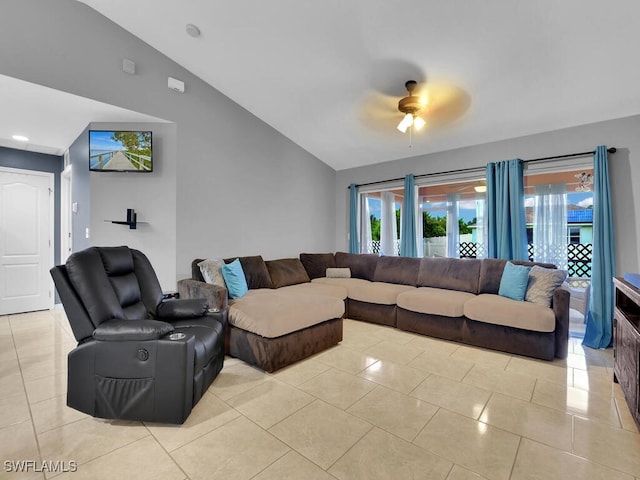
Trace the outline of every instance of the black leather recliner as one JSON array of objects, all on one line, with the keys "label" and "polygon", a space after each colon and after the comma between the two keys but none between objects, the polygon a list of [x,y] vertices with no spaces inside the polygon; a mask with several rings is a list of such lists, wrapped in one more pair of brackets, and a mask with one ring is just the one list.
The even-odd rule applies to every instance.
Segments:
[{"label": "black leather recliner", "polygon": [[181,424],[186,420],[192,410],[223,367],[226,311],[210,312],[205,299],[164,299],[159,282],[147,257],[139,251],[125,247],[92,247],[71,255],[64,266],[57,266],[50,270],[78,345],[68,356],[68,378],[67,405],[95,417]]}]

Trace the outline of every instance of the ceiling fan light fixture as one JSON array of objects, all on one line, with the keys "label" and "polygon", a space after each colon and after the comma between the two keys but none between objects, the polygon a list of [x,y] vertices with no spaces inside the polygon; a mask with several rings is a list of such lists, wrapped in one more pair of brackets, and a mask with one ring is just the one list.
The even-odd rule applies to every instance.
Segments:
[{"label": "ceiling fan light fixture", "polygon": [[407,113],[398,125],[397,128],[400,132],[405,133],[406,133],[407,129],[412,126],[413,122],[414,122],[413,115],[409,113]]},{"label": "ceiling fan light fixture", "polygon": [[421,128],[425,126],[426,123],[425,120],[418,116],[415,116],[413,120],[413,125],[416,130],[420,130]]},{"label": "ceiling fan light fixture", "polygon": [[417,86],[417,82],[413,80],[410,80],[405,83],[405,87],[408,91],[409,95],[401,99],[398,103],[398,110],[406,115],[405,116],[397,127],[402,133],[406,133],[407,129],[413,126],[417,130],[421,129],[426,123],[418,114],[425,105],[426,97],[414,96],[413,93]]}]

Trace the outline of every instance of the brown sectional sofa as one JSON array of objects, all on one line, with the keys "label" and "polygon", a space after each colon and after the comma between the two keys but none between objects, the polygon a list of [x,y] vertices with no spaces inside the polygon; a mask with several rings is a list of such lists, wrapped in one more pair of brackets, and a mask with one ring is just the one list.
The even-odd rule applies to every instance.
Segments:
[{"label": "brown sectional sofa", "polygon": [[[247,296],[230,302],[227,353],[269,371],[273,371],[331,346],[342,340],[342,317],[386,325],[408,331],[482,347],[548,360],[567,357],[570,292],[563,286],[554,290],[551,308],[527,302],[511,300],[497,295],[506,261],[492,259],[408,258],[337,252],[324,254],[301,253],[298,259],[283,259],[264,262],[261,257],[239,257],[250,288]],[[186,297],[208,297],[211,304],[222,308],[227,305],[226,292],[223,288],[203,283],[196,259],[192,264],[192,279],[179,281],[180,295]],[[327,268],[349,268],[351,278],[326,278]],[[550,265],[525,262],[512,262],[554,268]]]},{"label": "brown sectional sofa", "polygon": [[[240,299],[227,300],[227,291],[222,287],[205,283],[198,266],[202,259],[195,259],[192,263],[192,279],[179,280],[178,287],[180,298],[207,298],[210,306],[221,308],[229,307],[229,319],[225,341],[226,353],[271,372],[331,347],[342,340],[342,325],[345,309],[346,292],[344,288],[328,285],[312,284],[300,260],[296,258],[264,261],[261,256],[239,257],[250,291]],[[224,260],[229,263],[233,258]]]}]

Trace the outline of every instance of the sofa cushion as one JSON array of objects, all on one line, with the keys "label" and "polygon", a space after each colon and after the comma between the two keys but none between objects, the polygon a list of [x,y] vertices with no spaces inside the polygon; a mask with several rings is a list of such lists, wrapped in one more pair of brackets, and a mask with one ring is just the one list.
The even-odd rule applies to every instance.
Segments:
[{"label": "sofa cushion", "polygon": [[248,331],[267,338],[275,338],[333,319],[342,317],[345,311],[344,303],[341,299],[320,295],[289,294],[281,293],[277,290],[255,290],[250,292],[242,298],[234,301],[229,308],[229,323],[240,329]]},{"label": "sofa cushion", "polygon": [[520,265],[516,265],[511,262],[506,262],[501,279],[498,294],[501,296],[513,299],[519,301],[523,301],[525,296],[529,278],[529,273],[532,267]]},{"label": "sofa cushion", "polygon": [[554,291],[562,285],[567,276],[567,272],[563,270],[544,268],[536,265],[532,267],[529,273],[527,290],[525,296],[525,301],[539,304],[547,307],[551,306]]},{"label": "sofa cushion", "polygon": [[197,258],[192,261],[191,266],[192,279],[195,280],[202,282],[205,282],[205,280],[200,269],[199,264],[202,262],[206,260],[204,259]]},{"label": "sofa cushion", "polygon": [[238,259],[237,259],[228,264],[225,264],[222,268],[222,274],[225,280],[225,281],[229,295],[232,299],[240,298],[246,294],[248,290],[246,279],[241,265]]},{"label": "sofa cushion", "polygon": [[351,278],[351,272],[350,268],[339,268],[335,267],[337,268],[327,268],[326,271],[326,277],[329,278]]},{"label": "sofa cushion", "polygon": [[552,309],[534,303],[518,301],[493,294],[481,294],[464,303],[464,315],[470,319],[492,324],[500,325],[540,332],[553,332],[557,323]]},{"label": "sofa cushion", "polygon": [[226,263],[221,259],[207,259],[202,261],[197,264],[200,270],[202,276],[205,282],[211,284],[220,286],[226,289],[226,284],[224,278],[222,274],[222,268]]},{"label": "sofa cushion", "polygon": [[301,253],[299,257],[310,279],[325,277],[327,268],[336,268],[336,263],[334,253]]},{"label": "sofa cushion", "polygon": [[435,258],[431,257],[422,258],[417,282],[417,286],[422,287],[429,287],[455,290],[474,294],[478,293],[478,280],[480,272],[481,261],[476,259]]},{"label": "sofa cushion", "polygon": [[[496,294],[498,293],[503,271],[507,261],[503,259],[496,259],[486,258],[481,260],[481,262],[478,289],[478,293],[487,293]],[[556,266],[552,264],[537,262],[531,262],[511,260],[512,263],[516,265],[532,266],[537,265],[546,268],[556,268]]]},{"label": "sofa cushion", "polygon": [[309,277],[301,261],[297,258],[289,258],[283,259],[265,261],[273,287],[276,288],[303,283],[310,282]]},{"label": "sofa cushion", "polygon": [[307,282],[283,287],[278,289],[278,293],[289,294],[308,294],[323,295],[336,298],[343,300],[347,299],[347,288],[343,286],[337,285],[326,284],[315,282]]},{"label": "sofa cushion", "polygon": [[416,284],[421,263],[421,258],[400,257],[390,256],[383,256],[378,258],[373,278],[374,282],[384,282],[405,285],[416,286]]},{"label": "sofa cushion", "polygon": [[464,306],[465,302],[475,297],[472,293],[428,287],[420,287],[416,289],[400,293],[397,298],[397,305],[403,309],[415,312],[429,314],[451,317],[460,317],[464,316]]},{"label": "sofa cushion", "polygon": [[225,263],[230,263],[238,257],[239,260],[245,275],[247,283],[248,289],[272,288],[272,284],[268,270],[262,256],[256,256],[234,257],[232,258],[224,259]]},{"label": "sofa cushion", "polygon": [[322,277],[320,278],[316,278],[311,281],[312,284],[320,284],[324,285],[337,286],[346,289],[347,293],[347,296],[349,296],[349,291],[353,289],[363,285],[369,285],[371,282],[367,280],[352,278],[336,278]]},{"label": "sofa cushion", "polygon": [[348,296],[350,299],[373,304],[386,305],[395,305],[399,294],[406,291],[415,290],[415,287],[410,286],[379,282],[370,282],[366,283],[358,284],[348,288]]},{"label": "sofa cushion", "polygon": [[352,277],[368,280],[373,280],[378,259],[380,258],[375,254],[354,254],[342,252],[337,252],[335,255],[336,267],[341,268],[350,268]]}]

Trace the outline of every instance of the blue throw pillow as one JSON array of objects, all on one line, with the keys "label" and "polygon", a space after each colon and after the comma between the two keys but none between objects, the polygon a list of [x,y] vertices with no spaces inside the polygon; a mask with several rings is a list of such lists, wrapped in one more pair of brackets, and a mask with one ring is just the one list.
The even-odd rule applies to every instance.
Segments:
[{"label": "blue throw pillow", "polygon": [[247,281],[241,265],[239,259],[235,259],[232,263],[226,264],[222,267],[222,272],[229,294],[232,299],[239,298],[245,295],[248,291]]},{"label": "blue throw pillow", "polygon": [[529,274],[531,267],[516,265],[510,262],[507,262],[502,275],[498,295],[520,301],[524,300],[528,284]]}]

